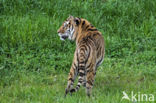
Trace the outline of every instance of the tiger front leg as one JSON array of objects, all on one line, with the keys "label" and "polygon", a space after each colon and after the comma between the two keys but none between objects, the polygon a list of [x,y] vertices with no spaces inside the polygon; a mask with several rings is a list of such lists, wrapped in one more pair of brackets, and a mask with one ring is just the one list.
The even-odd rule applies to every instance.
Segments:
[{"label": "tiger front leg", "polygon": [[73,85],[76,75],[76,65],[77,64],[73,63],[69,73],[68,78],[67,88],[65,90],[65,98],[66,96],[70,91],[73,87]]}]

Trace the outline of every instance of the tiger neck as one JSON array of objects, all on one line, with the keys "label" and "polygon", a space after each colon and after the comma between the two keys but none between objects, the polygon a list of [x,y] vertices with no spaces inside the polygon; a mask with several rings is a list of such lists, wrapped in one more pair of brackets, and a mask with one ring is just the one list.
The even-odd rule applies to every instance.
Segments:
[{"label": "tiger neck", "polygon": [[[87,32],[86,30],[79,29],[77,33],[76,31],[76,45],[78,45],[82,39],[86,37],[88,33]],[[79,28],[81,28],[80,26]]]},{"label": "tiger neck", "polygon": [[86,19],[81,19],[81,22],[78,29],[76,33],[77,33],[76,36],[76,45],[78,45],[82,39],[86,37],[88,34],[88,33],[87,29],[91,27],[90,21],[89,23]]}]

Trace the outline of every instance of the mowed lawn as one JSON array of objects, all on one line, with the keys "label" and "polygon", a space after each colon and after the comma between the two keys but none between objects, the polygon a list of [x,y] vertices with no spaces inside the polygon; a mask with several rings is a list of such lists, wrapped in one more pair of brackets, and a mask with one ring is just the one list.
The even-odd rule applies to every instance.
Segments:
[{"label": "mowed lawn", "polygon": [[[0,103],[133,103],[156,103],[156,11],[156,0],[80,0],[79,1],[73,0],[40,0],[36,1],[32,0],[16,0],[12,1],[8,0],[0,0]],[[71,65],[75,48],[75,43],[68,40],[64,41],[61,41],[56,31],[70,14],[77,17],[82,17],[88,20],[100,31],[101,31],[105,39],[106,53],[104,61],[98,69],[91,97],[86,97],[85,88],[81,87],[79,91],[71,96],[69,94],[65,99],[64,95],[67,82],[68,73]],[[122,99],[123,95],[123,90],[129,96],[130,100]],[[132,102],[132,91],[137,99]],[[153,102],[151,100],[151,94],[155,97]],[[145,94],[144,98],[140,97]]]}]

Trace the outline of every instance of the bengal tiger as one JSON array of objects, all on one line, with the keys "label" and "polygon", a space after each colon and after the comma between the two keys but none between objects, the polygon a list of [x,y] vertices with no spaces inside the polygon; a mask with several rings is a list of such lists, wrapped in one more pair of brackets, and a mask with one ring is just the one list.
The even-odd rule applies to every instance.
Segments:
[{"label": "bengal tiger", "polygon": [[[57,32],[60,37],[61,40],[64,40],[68,38],[68,39],[72,41],[76,41],[76,48],[71,68],[69,73],[67,87],[65,90],[65,98],[68,93],[72,94],[74,92],[78,91],[78,90],[82,84],[85,88],[86,86],[86,93],[89,97],[91,95],[91,91],[93,86],[94,80],[96,73],[97,67],[103,62],[105,51],[104,43],[104,39],[100,31],[97,30],[90,22],[85,19],[71,16],[69,16],[64,22]],[[73,88],[74,81],[77,75],[79,76],[78,79],[78,83],[76,87],[77,88]]]}]

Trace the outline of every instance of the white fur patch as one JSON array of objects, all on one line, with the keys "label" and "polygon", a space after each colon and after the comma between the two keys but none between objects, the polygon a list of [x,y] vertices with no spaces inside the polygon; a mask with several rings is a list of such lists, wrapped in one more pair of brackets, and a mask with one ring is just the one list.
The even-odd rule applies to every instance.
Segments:
[{"label": "white fur patch", "polygon": [[70,31],[69,40],[72,40],[73,35],[75,30],[73,29],[75,28],[70,27]]},{"label": "white fur patch", "polygon": [[68,21],[64,23],[64,27],[65,26],[69,24],[69,21]]}]

